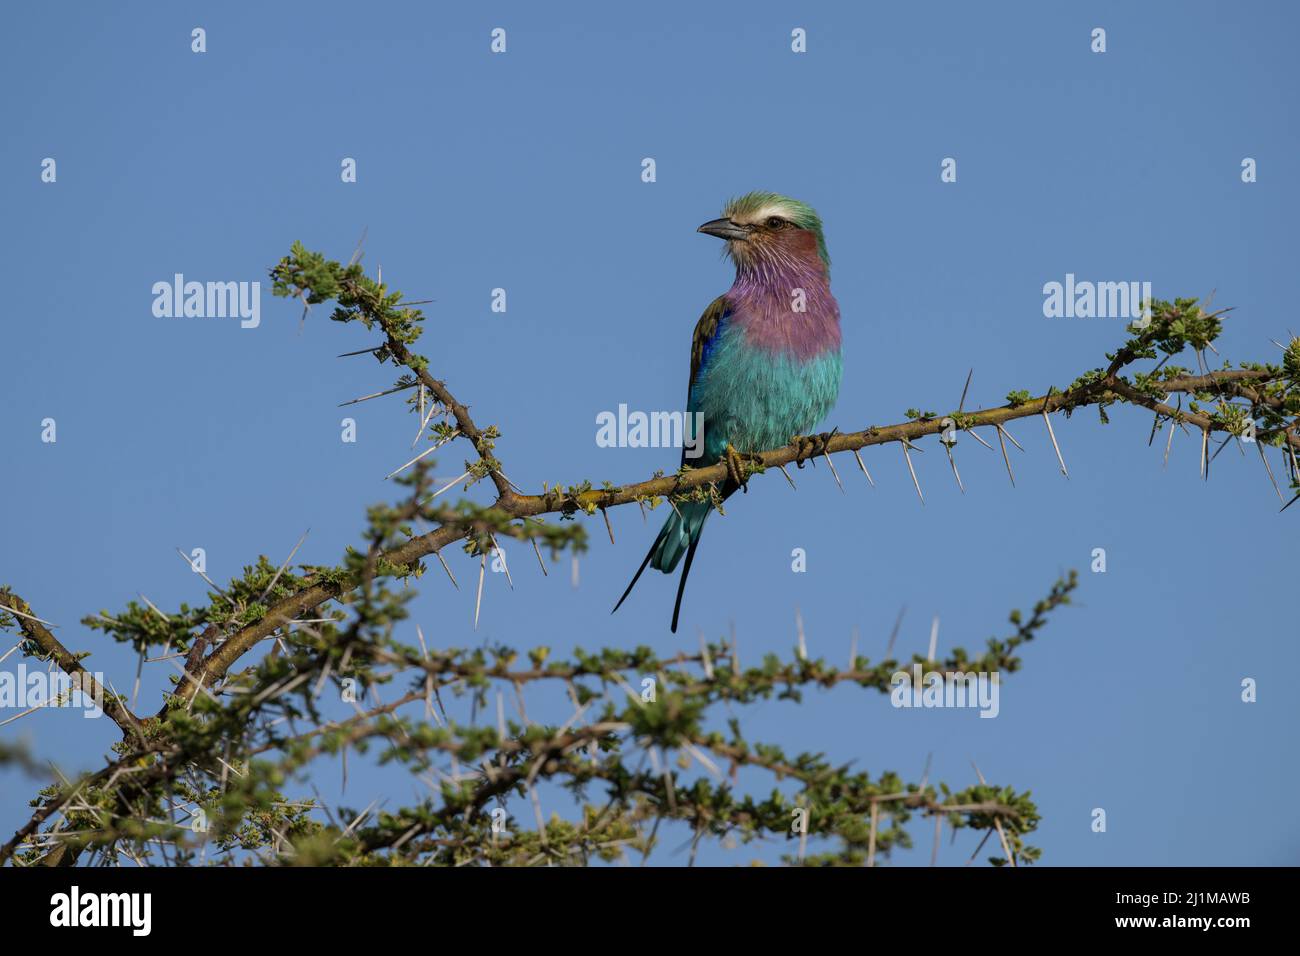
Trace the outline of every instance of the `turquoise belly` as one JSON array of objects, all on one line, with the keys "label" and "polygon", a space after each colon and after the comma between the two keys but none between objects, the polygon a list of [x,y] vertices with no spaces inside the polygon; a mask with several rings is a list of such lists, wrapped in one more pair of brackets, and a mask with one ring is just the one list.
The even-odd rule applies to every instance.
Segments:
[{"label": "turquoise belly", "polygon": [[729,442],[740,452],[757,452],[783,445],[795,434],[810,435],[836,402],[842,374],[842,359],[838,350],[826,352],[810,360],[799,361],[786,353],[771,353],[746,345],[741,329],[725,329],[710,353],[709,360],[691,391],[689,410],[704,414],[705,461],[716,461]]}]

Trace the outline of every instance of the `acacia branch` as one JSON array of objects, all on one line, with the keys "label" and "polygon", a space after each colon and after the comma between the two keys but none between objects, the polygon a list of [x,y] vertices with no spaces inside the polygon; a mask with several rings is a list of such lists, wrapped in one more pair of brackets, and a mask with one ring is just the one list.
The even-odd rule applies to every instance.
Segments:
[{"label": "acacia branch", "polygon": [[0,590],[0,608],[13,613],[23,635],[38,647],[44,656],[51,660],[70,677],[83,694],[103,703],[102,710],[122,731],[125,737],[135,736],[144,739],[138,718],[129,711],[116,694],[103,687],[95,677],[82,666],[77,656],[73,655],[43,624],[32,616],[30,606],[18,596],[8,591]]},{"label": "acacia branch", "polygon": [[[370,280],[355,266],[342,267],[295,245],[293,254],[273,270],[277,294],[298,296],[309,304],[337,299],[336,320],[358,320],[383,334],[383,343],[368,351],[413,373],[381,395],[420,387],[421,404],[426,391],[454,422],[434,427],[440,442],[457,437],[472,444],[477,459],[465,465],[468,484],[488,477],[497,493],[491,504],[483,507],[462,501],[458,507],[426,508],[422,499],[427,463],[416,466],[416,494],[403,508],[389,510],[382,521],[373,517],[368,551],[341,569],[319,569],[302,578],[286,577],[270,607],[261,607],[281,574],[236,608],[239,614],[216,615],[217,620],[229,634],[201,661],[202,643],[193,644],[185,675],[201,674],[211,688],[226,679],[233,665],[260,642],[328,602],[357,592],[356,618],[392,622],[391,609],[376,613],[376,580],[421,572],[421,559],[463,539],[472,554],[483,555],[498,533],[537,542],[536,518],[550,513],[568,517],[579,511],[589,515],[636,502],[715,500],[734,488],[735,474],[723,463],[669,475],[657,474],[633,484],[595,488],[586,482],[527,495],[506,478],[495,455],[496,427],[481,428],[444,382],[429,373],[426,360],[409,349],[419,335],[422,316],[381,283]],[[1094,369],[1063,391],[1052,389],[1037,397],[1013,392],[1005,405],[970,413],[960,408],[946,416],[908,412],[909,421],[807,440],[793,436],[790,444],[746,456],[742,480],[770,468],[867,448],[896,441],[906,450],[920,439],[956,428],[976,435],[975,428],[992,427],[1002,439],[1004,423],[1027,417],[1046,416],[1085,407],[1122,403],[1147,408],[1172,423],[1240,435],[1246,413],[1265,421],[1257,438],[1289,447],[1294,479],[1295,451],[1300,445],[1294,416],[1300,409],[1300,341],[1287,348],[1285,367],[1262,366],[1220,370],[1199,375],[1171,368],[1159,379],[1154,371],[1131,382],[1120,373],[1138,359],[1155,357],[1156,348],[1172,356],[1189,345],[1198,352],[1218,334],[1218,313],[1209,316],[1191,300],[1179,300],[1174,306],[1162,302],[1156,322],[1117,351],[1106,369]],[[182,763],[213,765],[226,762],[204,749],[220,738],[218,715],[243,731],[259,707],[319,672],[324,683],[336,647],[323,639],[309,649],[301,646],[292,679],[265,662],[258,669],[266,685],[245,708],[199,700],[197,693],[177,693],[160,710],[155,740],[134,747],[134,757],[156,753],[147,776],[170,787],[181,772]],[[399,846],[419,832],[429,832],[463,814],[466,828],[489,799],[531,782],[535,774],[567,775],[580,782],[601,775],[601,770],[573,757],[574,748],[609,740],[606,735],[626,724],[607,711],[606,719],[568,734],[565,727],[544,739],[499,739],[490,743],[503,766],[487,768],[488,783],[469,794],[469,803],[458,798],[412,827],[382,829],[361,840],[362,850]],[[387,651],[380,642],[368,643],[353,629],[344,638],[346,657],[356,649],[371,660],[425,672],[425,688],[454,674],[468,687],[485,678],[509,681],[517,687],[532,680],[598,677],[604,681],[623,666],[616,662],[600,670],[584,662],[572,667],[544,668],[538,656],[532,669],[510,670],[508,663],[494,667],[470,666],[450,655],[431,656],[422,644],[422,656]],[[834,671],[801,659],[800,663],[765,676],[760,671],[707,673],[707,681],[684,675],[672,691],[706,705],[720,699],[767,693],[780,682],[793,689],[804,684],[881,686],[882,670],[869,670],[855,659],[847,671]],[[481,741],[459,742],[444,735],[422,736],[418,744],[397,724],[397,730],[383,721],[392,710],[423,695],[413,690],[396,703],[362,716],[381,720],[352,727],[322,727],[333,739],[296,751],[282,769],[366,736],[384,736],[411,750],[481,754]],[[754,763],[779,774],[797,776],[811,787],[822,778],[804,771],[802,761],[792,764],[744,745],[677,729],[665,736],[656,731],[646,736],[668,746],[698,747],[739,764]],[[1001,815],[1007,807],[987,794],[960,804],[937,804],[924,794],[881,793],[867,780],[863,805],[896,800],[900,807],[935,812]],[[23,621],[24,634],[71,675],[85,673],[73,656],[38,622]],[[641,790],[652,800],[664,799],[672,816],[704,812],[669,781],[660,793],[650,776]],[[177,700],[200,709],[217,728],[210,739],[202,721],[190,721],[183,711],[169,730],[162,722]],[[106,709],[125,733],[140,733],[136,720],[114,695],[104,694]],[[51,797],[19,834],[33,834],[48,816],[72,799],[68,790]],[[1219,404],[1217,413],[1170,407],[1166,401],[1176,393]],[[425,534],[402,539],[391,530],[417,518],[432,521],[437,527]],[[108,791],[130,757],[87,779],[96,782],[109,773]],[[21,613],[26,604],[0,593],[0,606]],[[18,837],[0,850],[0,863],[18,846]],[[609,772],[622,780],[623,768],[615,764]],[[1013,640],[1029,639],[1035,623]],[[1041,602],[1033,621],[1040,621],[1042,608],[1056,605]],[[1231,405],[1231,398],[1245,399],[1250,406]],[[875,815],[873,811],[871,846],[875,847]],[[216,626],[209,608],[206,621]],[[538,838],[546,841],[544,826]]]},{"label": "acacia branch", "polygon": [[[615,488],[583,490],[574,494],[557,488],[541,495],[518,494],[506,484],[492,505],[504,515],[515,519],[619,507],[652,498],[681,496],[696,489],[724,485],[729,478],[725,462],[673,475],[658,476]],[[1150,408],[1176,421],[1182,421],[1208,431],[1226,431],[1227,427],[1202,414],[1173,408],[1146,395],[1114,374],[1080,389],[1051,393],[1021,402],[963,414],[963,431],[984,426],[995,427],[1014,420],[1121,400]],[[360,584],[351,580],[312,585],[273,606],[262,619],[235,632],[205,663],[211,680],[219,679],[240,656],[285,623]],[[838,454],[892,442],[910,442],[945,431],[943,418],[938,417],[832,435],[824,444],[825,454]],[[470,534],[466,526],[450,522],[383,554],[382,558],[397,565],[411,565]],[[1272,382],[1278,375],[1268,370],[1228,370],[1196,376],[1182,376],[1160,383],[1166,394],[1204,392],[1217,386]],[[763,452],[754,458],[765,469],[814,458],[808,447],[791,444]],[[1283,437],[1291,447],[1300,449],[1300,436],[1289,430]],[[443,385],[443,393],[456,404]]]}]

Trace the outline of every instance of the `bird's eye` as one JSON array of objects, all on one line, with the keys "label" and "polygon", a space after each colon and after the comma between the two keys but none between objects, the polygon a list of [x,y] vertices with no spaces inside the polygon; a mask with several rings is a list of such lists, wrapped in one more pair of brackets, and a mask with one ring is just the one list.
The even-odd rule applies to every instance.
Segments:
[{"label": "bird's eye", "polygon": [[778,230],[782,228],[786,225],[786,221],[780,217],[776,216],[771,216],[766,221],[766,227],[772,230]]}]

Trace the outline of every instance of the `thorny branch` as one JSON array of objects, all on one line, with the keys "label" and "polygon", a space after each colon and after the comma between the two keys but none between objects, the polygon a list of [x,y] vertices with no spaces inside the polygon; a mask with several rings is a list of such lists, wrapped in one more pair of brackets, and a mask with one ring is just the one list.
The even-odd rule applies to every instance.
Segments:
[{"label": "thorny branch", "polygon": [[[653,848],[662,819],[685,820],[697,836],[790,839],[790,807],[809,809],[814,835],[839,838],[840,850],[809,858],[800,838],[798,862],[869,863],[895,845],[908,846],[908,811],[946,817],[954,828],[996,829],[1014,864],[1037,858],[1022,837],[1036,826],[1037,812],[1027,796],[983,783],[957,794],[832,766],[813,753],[790,758],[773,746],[747,744],[733,719],[731,739],[704,729],[703,714],[715,702],[747,703],[773,695],[798,701],[802,687],[847,684],[888,692],[896,660],[872,664],[853,651],[849,669],[836,670],[800,651],[789,664],[770,657],[759,667],[741,667],[734,643],[703,646],[700,654],[659,658],[648,649],[614,650],[547,663],[548,649],[533,648],[528,668],[512,667],[513,649],[433,650],[402,645],[392,635],[410,593],[392,591],[382,582],[422,575],[421,559],[460,541],[481,566],[501,535],[546,545],[552,552],[585,546],[581,527],[547,525],[540,516],[593,514],[626,504],[718,498],[733,477],[725,463],[598,489],[588,482],[527,495],[507,478],[495,454],[496,426],[482,428],[411,346],[420,335],[423,314],[353,263],[343,266],[297,245],[272,272],[277,294],[301,298],[307,306],[335,299],[335,321],[359,321],[383,337],[368,353],[407,370],[388,394],[406,392],[430,442],[468,441],[476,454],[456,484],[489,480],[496,491],[492,504],[431,505],[450,485],[432,493],[426,453],[408,462],[410,499],[394,509],[373,508],[366,552],[352,551],[341,567],[302,566],[302,575],[261,560],[203,607],[165,614],[151,604],[84,622],[138,648],[189,649],[175,688],[156,715],[141,719],[93,678],[18,596],[0,590],[0,625],[19,628],[22,652],[49,660],[102,696],[105,711],[123,732],[119,758],[94,774],[44,790],[31,819],[0,850],[0,862],[68,864],[83,850],[136,857],[152,848],[167,862],[193,862],[192,828],[174,816],[212,810],[214,843],[224,855],[241,847],[268,862],[361,862],[381,852],[424,862],[566,862]],[[1202,356],[1219,334],[1223,312],[1208,313],[1193,298],[1157,303],[1107,365],[1039,396],[1013,391],[1002,406],[967,413],[963,405],[946,415],[908,410],[908,422],[810,438],[748,455],[743,476],[849,451],[870,480],[858,450],[897,441],[916,480],[909,452],[925,436],[940,435],[951,457],[952,432],[991,428],[1006,458],[1007,422],[1043,417],[1063,471],[1066,467],[1048,416],[1089,406],[1136,405],[1154,412],[1153,426],[1201,430],[1203,473],[1208,476],[1212,432],[1283,449],[1291,487],[1300,492],[1295,450],[1300,447],[1300,339],[1283,346],[1283,364],[1208,370]],[[411,764],[442,798],[372,819],[369,807],[346,826],[311,820],[315,804],[283,801],[277,788],[317,757],[363,748],[376,739],[386,743],[385,757]],[[1026,622],[1013,612],[1016,633],[974,661],[958,650],[934,669],[1012,672],[1020,666],[1016,652],[1077,585],[1073,575],[1055,585]],[[322,719],[315,704],[325,683],[353,674],[370,690],[410,672],[417,683],[403,695],[343,721]],[[534,785],[541,779],[561,780],[578,797],[596,780],[609,788],[605,808],[583,805],[581,822],[544,821]],[[455,723],[440,694],[469,695],[476,714],[494,683],[513,688],[522,722],[507,721],[498,695],[496,729]],[[542,681],[565,686],[575,711],[567,723],[555,729],[527,719],[521,688]],[[736,798],[737,772],[748,765],[802,785],[796,797]],[[537,830],[488,825],[483,810],[513,795],[527,796],[536,811]],[[718,779],[683,785],[664,763],[669,748]],[[658,696],[644,701],[621,674],[653,675]],[[276,646],[248,669],[232,674],[233,665],[270,637]],[[436,725],[397,716],[399,708],[422,701]],[[1165,364],[1189,347],[1200,372]],[[305,718],[318,726],[285,736],[277,726]],[[1165,356],[1146,373],[1124,374],[1135,362]],[[623,762],[629,744],[645,754],[640,769]],[[353,620],[340,610],[320,611],[330,600],[350,603]],[[254,759],[268,750],[284,754],[279,764]],[[413,534],[414,520],[432,522],[432,532]],[[708,754],[729,764],[729,784]],[[435,764],[436,754],[452,759],[450,773]]]}]

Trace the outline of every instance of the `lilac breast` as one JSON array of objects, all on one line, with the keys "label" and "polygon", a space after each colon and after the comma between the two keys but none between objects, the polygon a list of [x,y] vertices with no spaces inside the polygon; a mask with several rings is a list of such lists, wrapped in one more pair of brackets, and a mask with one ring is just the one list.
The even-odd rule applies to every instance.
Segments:
[{"label": "lilac breast", "polygon": [[778,276],[761,283],[738,280],[726,297],[732,312],[729,322],[744,330],[747,344],[770,353],[786,354],[797,360],[808,361],[829,351],[838,351],[841,343],[838,306],[823,277],[791,275],[782,277]]}]

